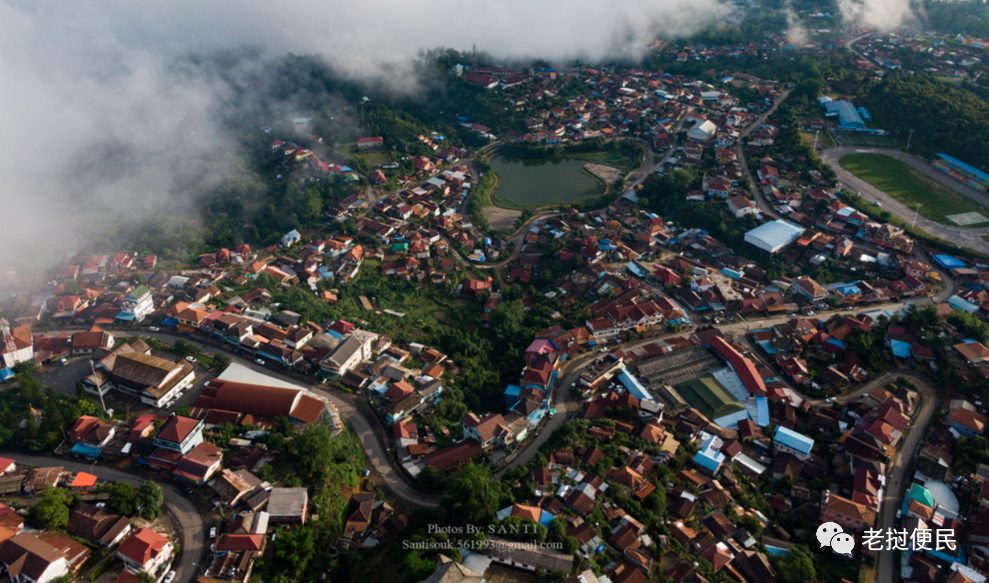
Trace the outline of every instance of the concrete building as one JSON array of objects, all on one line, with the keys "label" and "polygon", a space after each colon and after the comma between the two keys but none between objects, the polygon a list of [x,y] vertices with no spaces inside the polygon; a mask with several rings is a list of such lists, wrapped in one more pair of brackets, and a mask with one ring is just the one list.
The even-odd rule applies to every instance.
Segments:
[{"label": "concrete building", "polygon": [[185,361],[173,362],[150,354],[150,346],[139,340],[131,344],[122,345],[100,361],[96,366],[97,371],[82,380],[85,391],[103,396],[111,389],[139,398],[143,403],[160,409],[194,382],[194,365]]},{"label": "concrete building", "polygon": [[124,297],[120,313],[115,317],[119,320],[140,322],[149,314],[154,310],[152,294],[149,288],[143,285],[139,285]]},{"label": "concrete building", "polygon": [[372,355],[371,342],[364,341],[355,334],[348,337],[342,342],[327,356],[320,363],[322,373],[333,378],[344,375],[362,361],[370,360]]}]

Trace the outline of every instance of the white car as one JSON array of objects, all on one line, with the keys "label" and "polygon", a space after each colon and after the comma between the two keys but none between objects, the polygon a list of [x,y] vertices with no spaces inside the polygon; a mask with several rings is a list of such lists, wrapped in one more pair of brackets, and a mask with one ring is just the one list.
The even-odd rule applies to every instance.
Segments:
[{"label": "white car", "polygon": [[172,570],[174,571],[170,571],[164,580],[164,583],[171,583],[174,579],[176,575],[176,571]]},{"label": "white car", "polygon": [[828,397],[826,400],[827,403],[832,403],[836,401],[836,398],[834,397]]},{"label": "white car", "polygon": [[217,533],[217,529],[214,527],[210,529],[209,536],[210,539],[216,538]]},{"label": "white car", "polygon": [[160,332],[160,328],[156,327],[151,327],[148,329],[152,332]]},{"label": "white car", "polygon": [[67,359],[63,358],[59,360],[62,366],[68,366],[69,363],[68,363]]},{"label": "white car", "polygon": [[263,366],[266,364],[264,360],[262,359],[256,359],[254,362],[259,365]]},{"label": "white car", "polygon": [[186,358],[185,356],[185,360],[189,362],[196,362],[196,359],[192,356],[187,356]]},{"label": "white car", "polygon": [[106,507],[106,503],[104,502],[100,502],[96,504],[97,509],[98,508],[104,508]]}]

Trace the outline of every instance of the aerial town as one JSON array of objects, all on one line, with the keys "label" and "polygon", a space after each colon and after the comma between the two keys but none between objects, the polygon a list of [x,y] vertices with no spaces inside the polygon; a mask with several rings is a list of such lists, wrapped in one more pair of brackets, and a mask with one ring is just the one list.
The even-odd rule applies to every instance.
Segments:
[{"label": "aerial town", "polygon": [[355,93],[315,56],[293,55],[265,64],[297,100],[238,120],[243,167],[202,187],[196,214],[147,212],[126,236],[101,223],[105,236],[29,266],[0,263],[0,575],[14,583],[177,583],[337,581],[579,583],[985,583],[989,578],[989,216],[989,40],[959,22],[959,6],[932,7],[930,25],[846,26],[823,5],[800,10],[803,28],[741,27],[649,41],[637,62],[506,60],[472,49],[420,51],[417,68],[443,90],[422,101],[383,98],[371,85]]}]

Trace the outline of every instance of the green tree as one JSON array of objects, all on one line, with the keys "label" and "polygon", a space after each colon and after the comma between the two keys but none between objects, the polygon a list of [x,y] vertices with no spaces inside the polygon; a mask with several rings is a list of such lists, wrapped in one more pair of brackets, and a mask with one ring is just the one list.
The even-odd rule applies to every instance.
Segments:
[{"label": "green tree", "polygon": [[298,576],[305,572],[307,566],[315,551],[314,533],[311,529],[304,527],[297,527],[280,533],[275,543],[275,549],[274,556],[278,569],[283,572]]},{"label": "green tree", "polygon": [[218,375],[228,368],[231,363],[231,359],[227,356],[222,354],[215,354],[212,358],[215,371],[214,373]]},{"label": "green tree", "polygon": [[107,486],[107,491],[109,495],[107,502],[107,506],[112,512],[127,516],[133,515],[136,511],[138,490],[133,486],[127,483],[121,482],[117,482]]},{"label": "green tree", "polygon": [[42,494],[41,500],[29,509],[28,520],[32,525],[42,529],[53,529],[65,527],[69,519],[71,500],[71,494],[65,491],[60,491],[47,485]]},{"label": "green tree", "polygon": [[296,467],[307,483],[321,485],[326,481],[333,462],[333,457],[331,449],[331,438],[328,428],[322,424],[310,424],[296,441],[296,452],[298,460]]},{"label": "green tree", "polygon": [[489,523],[496,513],[501,493],[499,485],[491,476],[490,469],[485,466],[471,463],[454,473],[448,483],[447,492],[442,503],[453,516],[468,523],[478,525],[485,525]]},{"label": "green tree", "polygon": [[567,535],[562,539],[563,547],[563,552],[567,554],[574,554],[579,548],[579,541],[575,537]]},{"label": "green tree", "polygon": [[816,570],[814,566],[813,557],[809,550],[804,545],[798,545],[792,549],[781,559],[777,562],[777,568],[780,583],[804,583],[816,579]]},{"label": "green tree", "polygon": [[158,483],[149,480],[144,482],[137,490],[135,500],[139,507],[143,506],[142,515],[146,518],[150,519],[158,517],[161,513],[161,508],[164,502],[164,498],[162,490]]}]

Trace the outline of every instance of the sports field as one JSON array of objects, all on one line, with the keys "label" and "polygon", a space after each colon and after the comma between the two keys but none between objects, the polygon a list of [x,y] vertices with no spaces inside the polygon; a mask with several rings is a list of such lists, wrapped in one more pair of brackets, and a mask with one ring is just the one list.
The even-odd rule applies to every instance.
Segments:
[{"label": "sports field", "polygon": [[742,404],[716,381],[711,375],[684,382],[675,386],[676,389],[684,399],[709,419],[713,420],[734,413],[743,409]]},{"label": "sports field", "polygon": [[[974,212],[986,214],[987,209],[968,198],[930,179],[900,160],[885,155],[864,153],[844,155],[839,161],[842,167],[911,208],[916,208],[917,204],[921,204],[920,214],[936,222],[958,227],[948,216]],[[964,225],[969,226],[985,225],[986,221]]]},{"label": "sports field", "polygon": [[892,136],[853,132],[835,132],[833,135],[835,139],[841,146],[850,147],[898,148],[896,141]]}]

